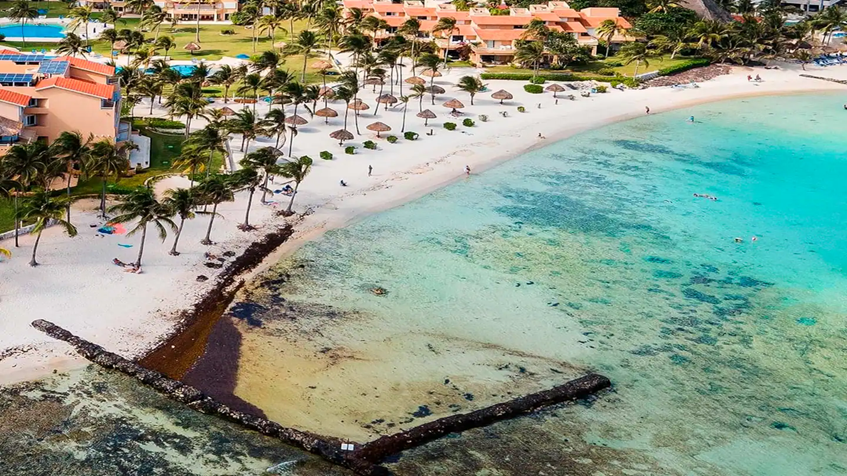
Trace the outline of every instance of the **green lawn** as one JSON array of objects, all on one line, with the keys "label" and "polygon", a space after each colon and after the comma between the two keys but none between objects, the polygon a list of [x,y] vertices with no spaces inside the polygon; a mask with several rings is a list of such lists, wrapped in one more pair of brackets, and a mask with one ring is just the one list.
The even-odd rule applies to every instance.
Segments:
[{"label": "green lawn", "polygon": [[[585,65],[573,66],[563,71],[552,71],[555,73],[598,74],[602,69],[611,69],[617,73],[626,76],[632,76],[635,71],[636,64],[633,62],[628,65],[614,66],[610,66],[622,62],[617,58],[613,56],[609,58],[591,62]],[[671,60],[669,55],[649,59],[649,65],[645,65],[643,62],[639,65],[638,70],[639,74],[646,73],[678,64],[693,59],[690,57],[684,57],[678,56]],[[516,68],[509,66],[495,66],[490,68],[486,68],[486,72],[495,73],[533,73],[532,69]],[[544,72],[549,70],[541,70],[540,75]]]},{"label": "green lawn", "polygon": [[[61,15],[67,16],[69,10],[68,3],[61,1],[44,1],[32,0],[31,3],[38,9],[48,9],[47,17],[57,17]],[[11,1],[0,1],[0,13],[4,12],[12,7],[15,2]]]}]

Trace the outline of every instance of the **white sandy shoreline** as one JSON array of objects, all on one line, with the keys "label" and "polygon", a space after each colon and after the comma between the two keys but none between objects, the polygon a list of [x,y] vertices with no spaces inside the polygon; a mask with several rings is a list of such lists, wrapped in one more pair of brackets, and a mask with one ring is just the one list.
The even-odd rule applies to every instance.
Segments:
[{"label": "white sandy shoreline", "polygon": [[[844,85],[800,77],[798,69],[758,71],[766,81],[755,85],[745,79],[750,70],[738,67],[732,74],[701,84],[699,89],[653,88],[641,91],[613,92],[591,98],[561,99],[556,107],[550,94],[533,96],[523,91],[521,82],[488,81],[489,90],[508,89],[516,98],[503,106],[481,93],[471,108],[466,94],[446,85],[472,71],[455,69],[436,81],[449,90],[431,105],[427,96],[423,104],[440,116],[426,128],[416,116],[417,100],[410,101],[405,128],[422,134],[418,142],[401,141],[393,145],[379,140],[380,151],[366,151],[360,147],[354,156],[345,155],[327,133],[340,128],[341,117],[332,119],[328,127],[318,117],[295,138],[294,155],[308,154],[317,160],[313,171],[303,184],[295,205],[296,211],[315,210],[296,225],[296,234],[250,275],[261,272],[281,257],[328,230],[343,227],[366,216],[412,200],[465,177],[462,170],[468,164],[475,174],[531,150],[587,130],[644,115],[645,105],[656,113],[710,102],[754,96],[847,91]],[[16,256],[0,264],[0,354],[12,347],[27,347],[27,351],[0,360],[0,384],[37,378],[58,369],[64,370],[85,364],[64,344],[50,340],[28,325],[33,319],[48,319],[83,337],[128,357],[139,357],[167,336],[177,324],[175,316],[210,288],[218,271],[204,267],[203,252],[219,254],[228,250],[240,253],[250,242],[282,221],[271,208],[254,205],[251,222],[263,224],[255,232],[243,233],[234,228],[243,218],[246,196],[242,193],[236,202],[223,204],[212,238],[219,242],[210,248],[199,244],[207,223],[205,216],[188,222],[181,242],[181,257],[167,256],[172,237],[163,244],[148,238],[143,275],[124,274],[110,263],[114,256],[126,261],[134,259],[138,238],[122,236],[97,237],[88,224],[97,224],[92,202],[79,203],[73,217],[81,235],[71,240],[54,228],[45,232],[39,252],[40,267],[32,269],[27,265],[33,237],[21,236],[22,248],[15,250],[11,239],[0,243],[0,247],[12,249]],[[478,122],[474,128],[448,132],[440,125],[450,119],[441,103],[453,96],[465,103],[467,116]],[[373,117],[372,108],[358,117],[364,135],[351,142],[355,144],[372,137],[364,126],[378,119],[399,130],[401,112],[396,108]],[[847,70],[834,66],[826,69],[808,68],[812,74],[847,79]],[[173,178],[158,183],[157,190],[188,185],[185,179]],[[337,158],[329,163],[317,158],[320,150],[331,150]],[[366,87],[360,97],[373,107],[375,95]],[[200,273],[211,278],[205,284],[195,281]],[[477,120],[477,114],[488,114],[487,124]],[[367,165],[374,165],[374,177],[367,177]],[[135,244],[135,248],[121,249],[116,243]],[[519,114],[515,106],[523,104],[528,112]],[[250,148],[274,145],[266,140]],[[502,118],[497,112],[506,109],[510,117]],[[343,189],[337,182],[342,179],[351,185]],[[352,115],[347,128],[355,132]],[[423,134],[432,127],[435,137]],[[233,138],[236,151],[241,138]],[[334,106],[343,117],[343,106]]]}]

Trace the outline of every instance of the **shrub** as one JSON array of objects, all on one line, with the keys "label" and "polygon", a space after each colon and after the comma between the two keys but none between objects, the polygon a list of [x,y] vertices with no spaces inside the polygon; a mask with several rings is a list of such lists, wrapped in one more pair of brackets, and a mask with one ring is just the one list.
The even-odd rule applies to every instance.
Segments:
[{"label": "shrub", "polygon": [[345,148],[345,153],[350,155],[354,155],[356,147],[354,146],[348,146],[346,147]]},{"label": "shrub", "polygon": [[310,164],[312,161],[312,160],[309,156],[305,155],[298,157],[301,159],[307,159]]},{"label": "shrub", "polygon": [[219,33],[222,35],[235,35],[236,33],[234,29],[224,29]]},{"label": "shrub", "polygon": [[615,70],[611,68],[602,68],[597,71],[597,75],[598,74],[605,76],[615,76],[616,74]]},{"label": "shrub", "polygon": [[321,151],[320,154],[320,158],[324,160],[333,160],[333,154],[328,151]]},{"label": "shrub", "polygon": [[463,126],[468,127],[473,127],[475,124],[473,120],[469,118],[465,118],[462,123]]},{"label": "shrub", "polygon": [[526,84],[528,85],[524,85],[524,90],[529,93],[534,94],[539,94],[543,93],[543,87],[539,85],[533,84]]},{"label": "shrub", "polygon": [[670,66],[659,70],[658,73],[661,76],[665,76],[674,74],[689,70],[694,68],[707,66],[710,64],[710,60],[703,58],[699,59],[694,59],[683,62],[676,65]]},{"label": "shrub", "polygon": [[481,115],[478,116],[478,117],[481,122],[487,122],[488,120],[488,116],[483,114]]},{"label": "shrub", "polygon": [[392,144],[396,143],[398,139],[396,136],[391,135],[386,138],[387,142],[391,143]]},{"label": "shrub", "polygon": [[450,122],[445,122],[447,123],[444,123],[443,127],[448,130],[451,131],[455,130],[457,127],[458,126],[454,123]]},{"label": "shrub", "polygon": [[597,93],[606,93],[607,91],[607,86],[603,85],[597,85],[595,89]]},{"label": "shrub", "polygon": [[[544,77],[546,81],[562,81],[566,82],[573,81],[588,81],[592,80],[609,82],[610,80],[609,76],[594,75],[577,75],[569,73],[547,73]],[[529,73],[483,73],[479,76],[484,80],[506,80],[529,81],[532,79],[533,75]]]},{"label": "shrub", "polygon": [[607,62],[606,65],[611,68],[624,66],[623,65],[621,62],[617,61],[610,61],[612,62]]},{"label": "shrub", "polygon": [[522,113],[526,112],[526,110],[524,106],[518,106],[517,108],[518,112]]},{"label": "shrub", "polygon": [[159,118],[150,118],[146,120],[148,126],[160,129],[185,129],[185,124],[179,121],[175,121]]},{"label": "shrub", "polygon": [[544,84],[546,80],[545,79],[544,77],[540,76],[536,76],[529,79],[530,83],[533,84],[537,85]]},{"label": "shrub", "polygon": [[415,132],[410,131],[406,131],[404,134],[404,138],[411,141],[416,140],[419,136],[419,134]]},{"label": "shrub", "polygon": [[633,88],[637,88],[639,84],[638,80],[634,78],[628,78],[620,77],[610,82],[611,87],[616,88],[621,84],[625,85],[626,87]]},{"label": "shrub", "polygon": [[377,146],[375,142],[370,140],[368,140],[363,143],[363,147],[367,149],[374,150],[378,149],[377,148]]}]

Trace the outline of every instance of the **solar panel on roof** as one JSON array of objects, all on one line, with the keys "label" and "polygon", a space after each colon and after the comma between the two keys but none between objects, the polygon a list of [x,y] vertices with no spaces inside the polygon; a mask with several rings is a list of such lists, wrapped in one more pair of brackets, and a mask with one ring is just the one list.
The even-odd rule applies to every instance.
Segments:
[{"label": "solar panel on roof", "polygon": [[13,73],[0,73],[0,84],[8,85],[12,85],[20,83],[24,83],[28,85],[33,82],[33,74]]},{"label": "solar panel on roof", "polygon": [[48,74],[61,75],[65,74],[69,67],[69,61],[57,61],[53,60],[41,64],[38,70],[39,73]]},{"label": "solar panel on roof", "polygon": [[50,58],[43,55],[31,54],[7,54],[3,55],[0,55],[0,60],[12,61],[16,63],[40,63],[49,59]]}]

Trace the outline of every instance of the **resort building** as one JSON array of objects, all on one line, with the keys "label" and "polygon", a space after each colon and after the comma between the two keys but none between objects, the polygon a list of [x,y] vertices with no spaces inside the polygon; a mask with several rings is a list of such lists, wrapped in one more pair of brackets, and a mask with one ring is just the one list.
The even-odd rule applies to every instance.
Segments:
[{"label": "resort building", "polygon": [[[27,54],[8,49],[0,51],[0,154],[16,143],[43,140],[49,143],[53,141],[64,131],[79,131],[84,137],[109,138],[117,142],[130,140],[130,125],[120,121],[121,105],[121,91],[112,66],[69,56],[52,57],[38,54]],[[132,140],[141,146],[141,150],[134,152],[132,160],[134,166],[149,167],[149,149],[146,138],[134,136]]]},{"label": "resort building", "polygon": [[[160,7],[168,16],[168,20],[175,18],[180,21],[196,21],[199,12],[201,21],[230,21],[230,15],[239,11],[239,0],[208,0],[202,1],[182,0],[154,0],[154,4]],[[124,0],[80,0],[80,4],[87,4],[99,10],[109,5],[119,13],[129,13]]]},{"label": "resort building", "polygon": [[[551,30],[568,33],[574,36],[581,45],[589,46],[595,54],[599,36],[596,31],[603,21],[612,20],[623,28],[632,28],[616,8],[587,8],[577,12],[564,1],[552,1],[546,4],[531,5],[527,8],[508,8],[508,14],[493,15],[487,8],[476,7],[466,11],[458,11],[454,5],[427,0],[407,0],[402,3],[396,3],[391,0],[343,0],[346,15],[350,9],[357,8],[368,14],[385,20],[389,27],[386,31],[376,32],[376,41],[383,40],[394,34],[405,21],[412,18],[419,20],[423,39],[433,38],[442,55],[447,49],[449,56],[458,57],[458,50],[470,46],[470,61],[477,65],[511,63],[515,53],[515,41],[521,39],[525,33],[527,25],[534,19],[540,19]],[[432,31],[440,18],[453,17],[456,21],[456,29],[451,33],[433,35]],[[629,40],[624,35],[616,35],[612,40],[612,48],[616,48],[619,44]]]}]

